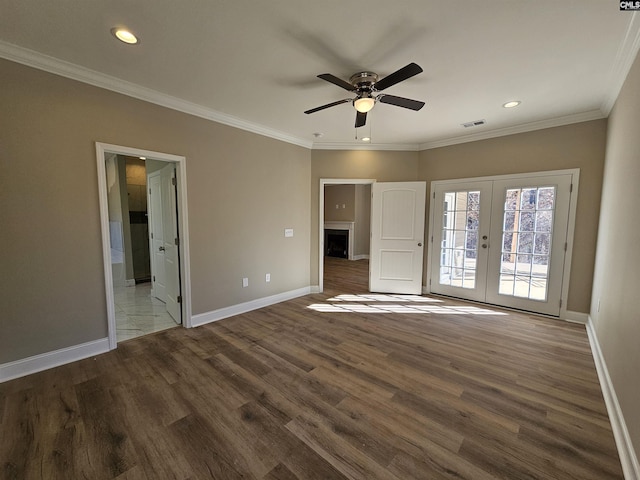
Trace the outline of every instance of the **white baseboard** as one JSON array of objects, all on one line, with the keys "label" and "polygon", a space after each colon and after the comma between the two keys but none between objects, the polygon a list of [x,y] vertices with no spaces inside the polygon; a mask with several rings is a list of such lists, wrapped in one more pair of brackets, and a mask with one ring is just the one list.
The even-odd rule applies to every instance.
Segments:
[{"label": "white baseboard", "polygon": [[568,310],[561,314],[561,318],[569,322],[582,324],[586,325],[590,316],[586,313],[571,311]]},{"label": "white baseboard", "polygon": [[310,287],[310,292],[308,293],[315,294],[321,293],[319,285],[314,285]]},{"label": "white baseboard", "polygon": [[226,318],[244,313],[271,305],[306,295],[311,293],[311,287],[304,287],[299,289],[290,291],[275,295],[258,299],[243,303],[200,314],[191,316],[191,326],[195,327],[220,320]]},{"label": "white baseboard", "polygon": [[136,279],[126,279],[125,282],[125,286],[128,287],[134,287],[136,285],[135,280]]},{"label": "white baseboard", "polygon": [[352,260],[356,261],[355,260],[369,259],[370,258],[368,254],[361,254],[359,255],[354,255],[352,259]]},{"label": "white baseboard", "polygon": [[602,353],[591,317],[589,315],[586,324],[586,328],[597,372],[615,439],[625,479],[630,480],[636,480],[640,479],[640,465],[631,441],[621,408]]},{"label": "white baseboard", "polygon": [[98,340],[89,342],[46,353],[33,356],[0,365],[0,383],[73,362],[104,353],[109,352],[109,342],[108,338]]}]

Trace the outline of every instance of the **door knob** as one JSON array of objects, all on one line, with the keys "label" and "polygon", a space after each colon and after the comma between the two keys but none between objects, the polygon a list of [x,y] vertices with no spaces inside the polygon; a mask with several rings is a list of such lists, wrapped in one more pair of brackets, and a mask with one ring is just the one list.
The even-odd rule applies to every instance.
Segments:
[{"label": "door knob", "polygon": [[418,246],[421,247],[422,245],[422,243],[418,243]]},{"label": "door knob", "polygon": [[488,245],[485,243],[483,245],[482,243],[482,248],[485,248],[486,249]]},{"label": "door knob", "polygon": [[485,235],[483,235],[482,238],[483,240],[487,240],[489,238]]},{"label": "door knob", "polygon": [[165,247],[164,246],[160,246],[159,249],[159,251],[165,251]]}]

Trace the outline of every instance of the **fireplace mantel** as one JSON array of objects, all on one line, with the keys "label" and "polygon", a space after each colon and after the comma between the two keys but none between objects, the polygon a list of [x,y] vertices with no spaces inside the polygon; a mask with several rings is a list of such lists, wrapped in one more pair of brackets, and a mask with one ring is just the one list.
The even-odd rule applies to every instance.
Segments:
[{"label": "fireplace mantel", "polygon": [[[354,232],[354,222],[340,221],[324,221],[324,229],[335,230],[348,230],[348,259],[353,261],[353,245],[355,241]],[[324,251],[324,245],[323,245],[321,251]]]}]

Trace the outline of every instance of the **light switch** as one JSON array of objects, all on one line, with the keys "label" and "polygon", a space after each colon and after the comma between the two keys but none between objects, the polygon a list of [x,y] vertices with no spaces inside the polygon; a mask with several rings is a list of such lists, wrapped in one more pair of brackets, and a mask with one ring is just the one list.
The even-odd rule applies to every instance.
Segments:
[{"label": "light switch", "polygon": [[248,277],[247,279],[246,277],[242,279],[242,284],[243,288],[248,287],[249,283]]},{"label": "light switch", "polygon": [[287,237],[293,237],[294,235],[294,230],[292,228],[288,228],[284,230],[284,236]]}]

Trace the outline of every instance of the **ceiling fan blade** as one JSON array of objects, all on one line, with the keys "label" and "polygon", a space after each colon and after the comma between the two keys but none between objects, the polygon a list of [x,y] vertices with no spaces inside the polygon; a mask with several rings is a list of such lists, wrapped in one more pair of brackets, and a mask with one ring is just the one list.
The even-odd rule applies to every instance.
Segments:
[{"label": "ceiling fan blade", "polygon": [[415,63],[411,63],[406,66],[387,76],[375,83],[374,87],[377,91],[381,91],[387,88],[405,80],[422,72],[423,72],[422,68]]},{"label": "ceiling fan blade", "polygon": [[326,74],[321,74],[317,76],[317,77],[344,89],[348,91],[355,91],[355,87],[349,83],[329,73],[324,73]]},{"label": "ceiling fan blade", "polygon": [[355,123],[355,128],[363,127],[366,123],[367,115],[366,111],[365,113],[361,112],[357,112]]},{"label": "ceiling fan blade", "polygon": [[383,103],[389,104],[417,111],[421,109],[425,104],[425,102],[410,99],[391,95],[382,94],[377,97],[377,100]]},{"label": "ceiling fan blade", "polygon": [[304,113],[307,114],[315,113],[315,112],[341,104],[346,103],[352,101],[352,99],[345,99],[341,100],[324,105],[305,111]]}]

